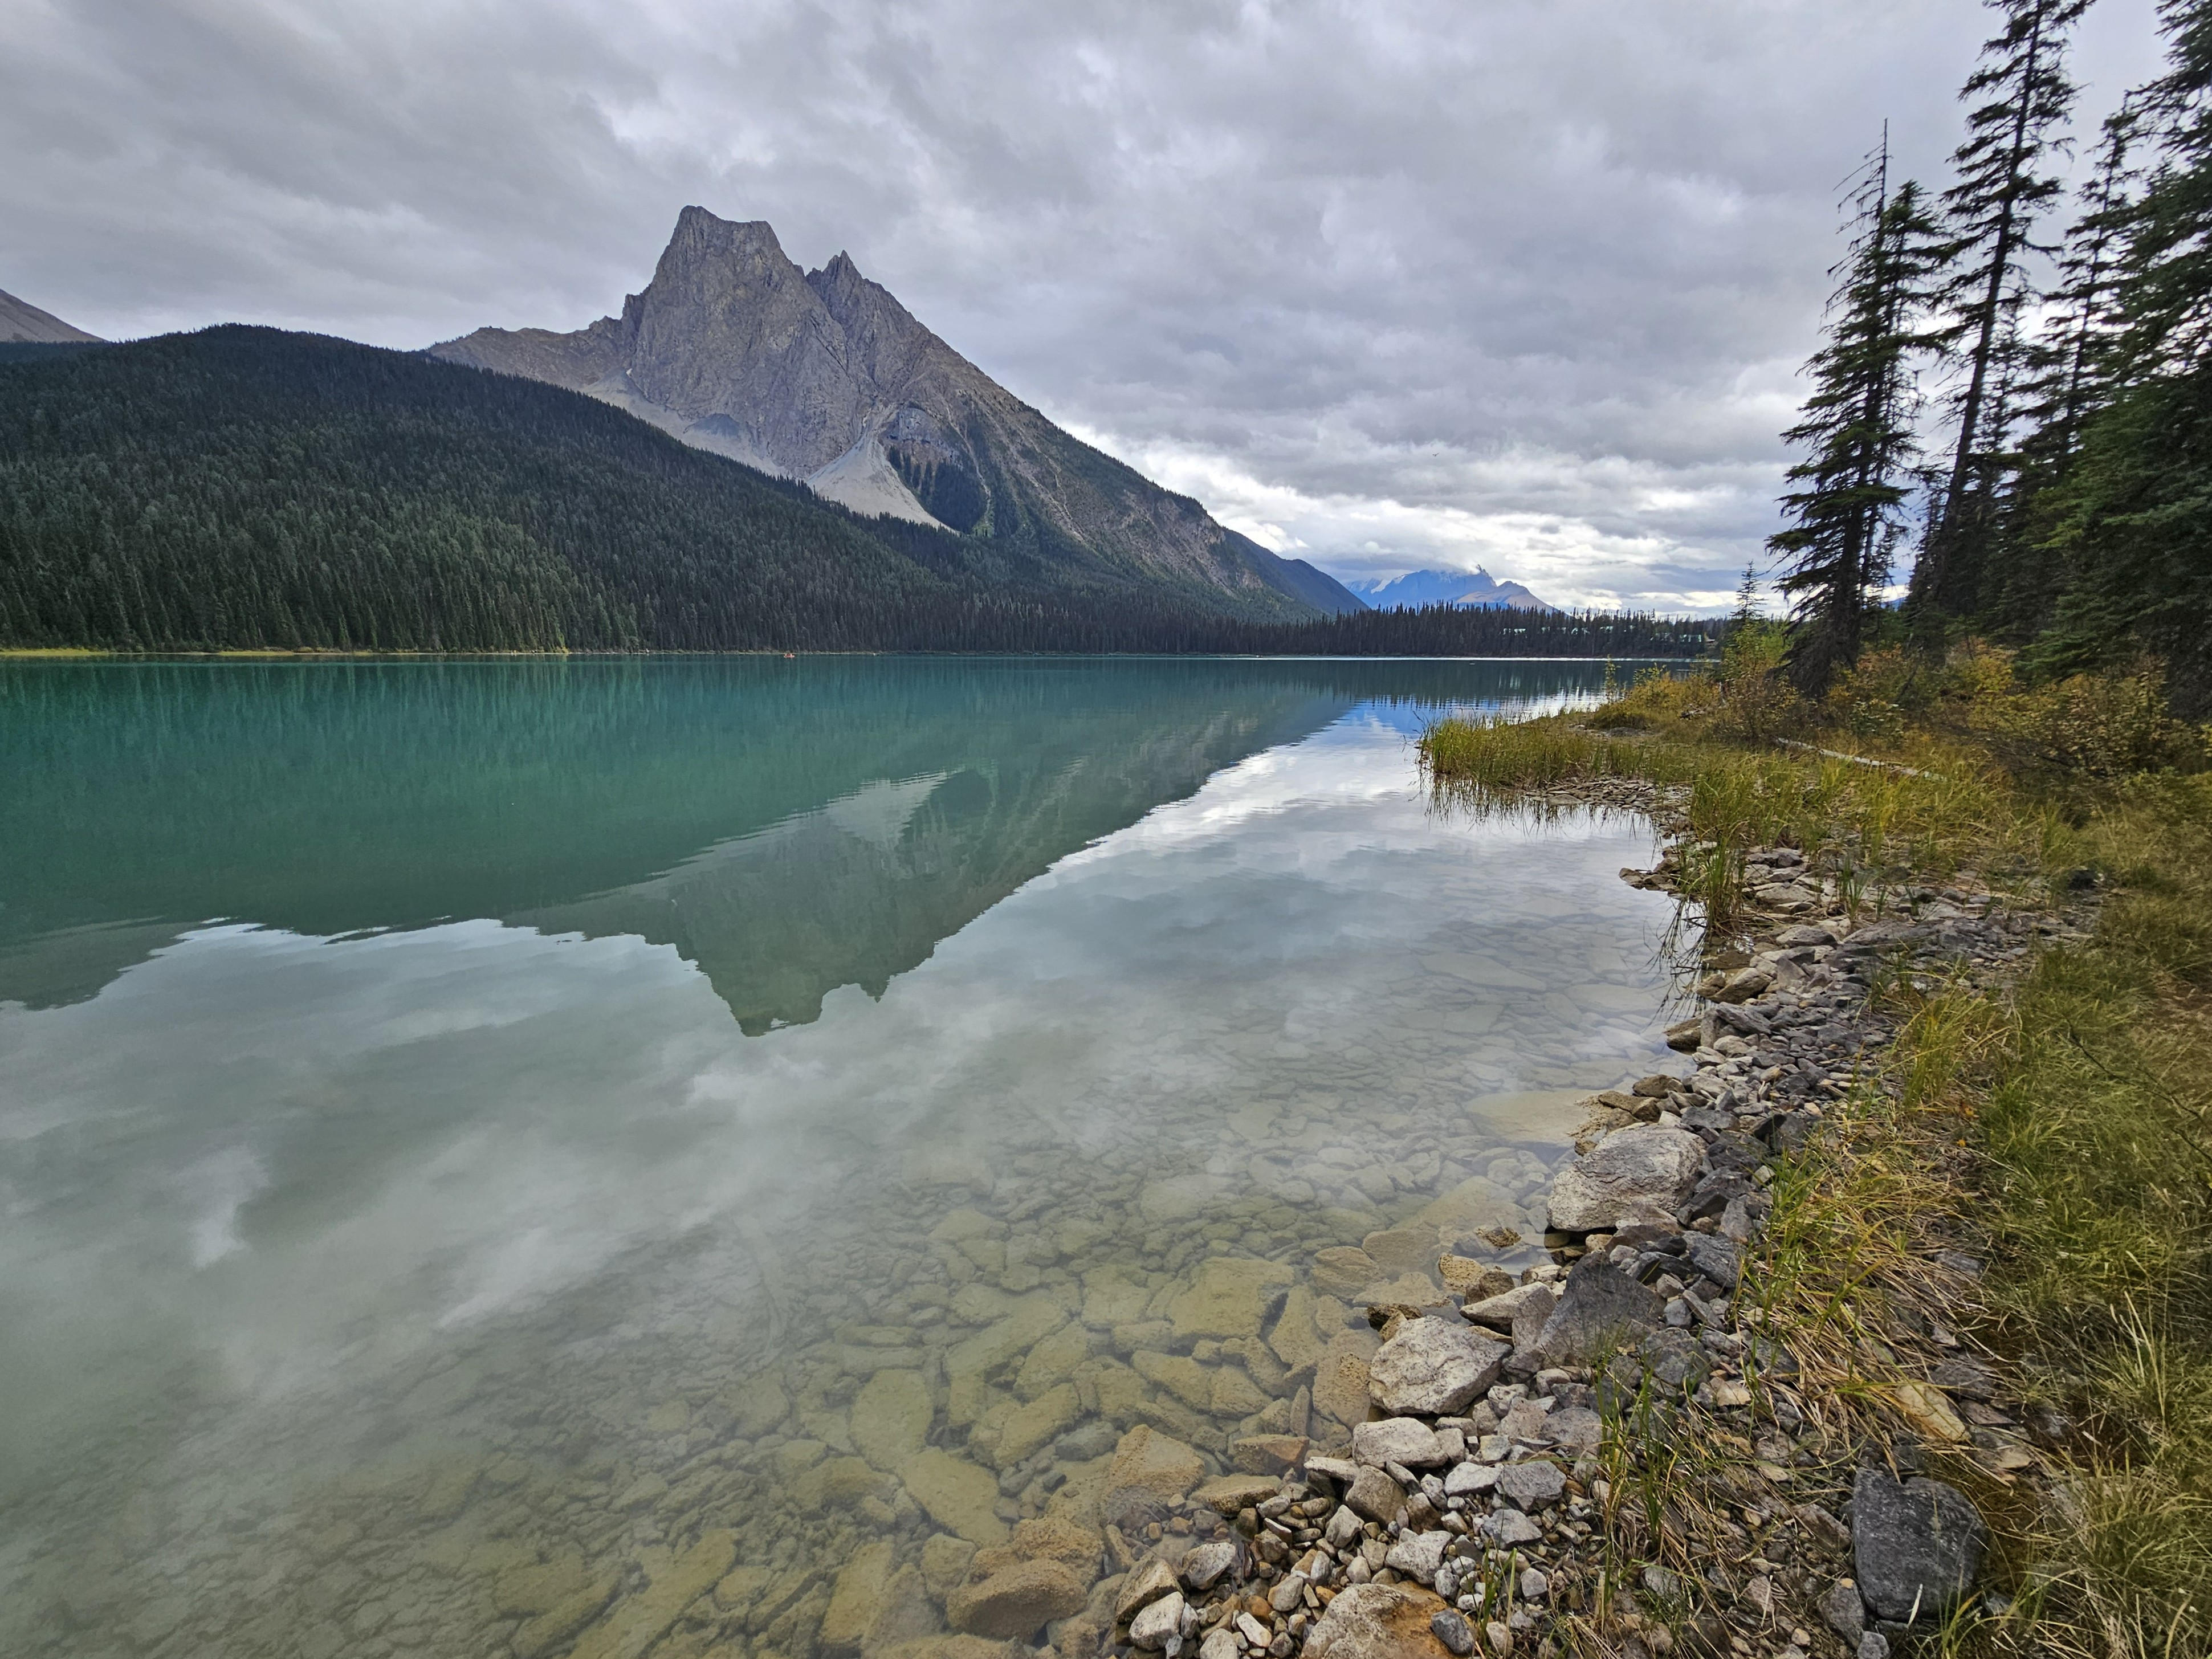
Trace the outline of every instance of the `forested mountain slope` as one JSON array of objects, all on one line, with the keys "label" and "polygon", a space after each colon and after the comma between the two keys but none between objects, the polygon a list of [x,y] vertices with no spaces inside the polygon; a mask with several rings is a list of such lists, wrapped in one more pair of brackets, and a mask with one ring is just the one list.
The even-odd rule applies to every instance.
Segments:
[{"label": "forested mountain slope", "polygon": [[1182,586],[1101,573],[1065,574],[928,526],[858,519],[789,483],[685,446],[614,408],[553,386],[328,338],[234,326],[112,347],[52,349],[0,363],[0,645],[136,648],[538,649],[549,648],[1095,648],[1112,636],[1228,612]]}]

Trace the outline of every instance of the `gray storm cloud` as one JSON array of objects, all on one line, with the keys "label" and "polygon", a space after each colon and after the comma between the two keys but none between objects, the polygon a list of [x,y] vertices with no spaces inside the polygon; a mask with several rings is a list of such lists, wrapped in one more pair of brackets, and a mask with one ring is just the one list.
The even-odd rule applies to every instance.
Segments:
[{"label": "gray storm cloud", "polygon": [[[1348,575],[1481,562],[1559,602],[1717,606],[1771,527],[1789,422],[1835,254],[1836,186],[1888,120],[1903,166],[1937,182],[1958,128],[1954,94],[1991,20],[1967,0],[1359,0],[1358,3],[1038,4],[1015,0],[597,3],[592,1],[0,0],[0,288],[111,337],[246,319],[412,347],[486,324],[578,326],[641,285],[682,204],[771,222],[794,258],[817,264],[840,249],[1015,393],[1266,540]],[[2076,56],[2089,122],[2155,65],[2150,0],[2104,0]]]}]

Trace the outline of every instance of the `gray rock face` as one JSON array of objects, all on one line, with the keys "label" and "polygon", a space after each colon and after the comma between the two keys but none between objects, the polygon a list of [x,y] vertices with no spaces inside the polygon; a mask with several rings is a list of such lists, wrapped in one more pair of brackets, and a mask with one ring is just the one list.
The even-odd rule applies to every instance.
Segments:
[{"label": "gray rock face", "polygon": [[1496,1382],[1510,1351],[1504,1344],[1460,1322],[1424,1317],[1408,1321],[1375,1355],[1370,1364],[1370,1395],[1379,1408],[1394,1414],[1419,1413],[1433,1416],[1455,1413]]},{"label": "gray rock face", "polygon": [[1594,1255],[1583,1260],[1571,1271],[1560,1304],[1537,1336],[1536,1347],[1553,1364],[1583,1365],[1593,1364],[1607,1351],[1632,1347],[1641,1337],[1662,1328],[1665,1299]]},{"label": "gray rock face", "polygon": [[1915,1617],[1936,1618],[1948,1612],[1975,1579],[1986,1543],[1986,1529],[1973,1504],[1959,1489],[1942,1481],[1917,1477],[1901,1484],[1883,1469],[1861,1468],[1855,1482],[1851,1522],[1855,1576],[1864,1602],[1881,1619],[1899,1623]]},{"label": "gray rock face", "polygon": [[805,273],[785,255],[768,223],[729,222],[696,206],[684,208],[650,283],[612,316],[572,333],[485,329],[430,348],[441,359],[550,382],[609,401],[691,445],[811,483],[817,493],[854,508],[1042,547],[1040,535],[1092,565],[1069,574],[1163,580],[1212,589],[1249,616],[1288,618],[1364,606],[1334,581],[1222,527],[1190,499],[1171,494],[1064,432],[968,362],[841,253],[822,270]]},{"label": "gray rock face", "polygon": [[0,343],[62,343],[96,342],[100,338],[5,292],[0,290]]},{"label": "gray rock face", "polygon": [[1696,1134],[1670,1127],[1638,1125],[1618,1130],[1558,1176],[1549,1200],[1549,1225],[1565,1231],[1585,1232],[1613,1226],[1626,1219],[1653,1216],[1673,1217],[1690,1196],[1705,1166],[1705,1144]]}]

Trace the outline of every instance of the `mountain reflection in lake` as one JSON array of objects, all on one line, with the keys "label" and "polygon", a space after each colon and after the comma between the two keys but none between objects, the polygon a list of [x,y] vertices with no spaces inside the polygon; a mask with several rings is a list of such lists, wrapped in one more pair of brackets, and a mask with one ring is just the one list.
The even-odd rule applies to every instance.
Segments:
[{"label": "mountain reflection in lake", "polygon": [[1430,1284],[1442,1248],[1524,1260],[1484,1233],[1534,1230],[1573,1098],[1652,1068],[1666,902],[1614,878],[1650,848],[1637,826],[1457,823],[1426,809],[1408,738],[1444,706],[1544,702],[1594,689],[1595,664],[839,659],[15,666],[0,677],[0,1648],[78,1654],[812,1653],[838,1569],[869,1544],[912,1583],[913,1636],[942,1618],[923,1566],[1042,1512],[1099,1527],[1097,1482],[1119,1435],[1148,1423],[1223,1469],[1256,1434],[1328,1431],[1352,1407],[1340,1379],[1370,1344],[1362,1294]]}]

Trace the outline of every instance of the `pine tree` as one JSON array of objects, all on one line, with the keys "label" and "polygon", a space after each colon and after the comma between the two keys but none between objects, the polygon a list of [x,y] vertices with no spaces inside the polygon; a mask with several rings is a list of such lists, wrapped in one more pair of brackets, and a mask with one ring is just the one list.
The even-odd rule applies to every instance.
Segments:
[{"label": "pine tree", "polygon": [[1848,203],[1856,231],[1829,307],[1829,337],[1807,366],[1815,388],[1786,441],[1809,452],[1786,476],[1794,488],[1781,501],[1790,525],[1767,543],[1787,567],[1781,586],[1791,600],[1795,629],[1785,662],[1799,690],[1815,696],[1859,656],[1869,599],[1885,582],[1911,487],[1917,398],[1910,360],[1925,343],[1914,329],[1916,310],[1934,259],[1936,231],[1919,187],[1911,181],[1889,191],[1886,136]]},{"label": "pine tree", "polygon": [[1962,358],[1960,382],[1950,402],[1956,433],[1948,477],[1934,507],[1912,586],[1915,608],[1938,617],[1963,617],[1975,611],[1998,519],[1996,502],[2015,413],[2006,394],[2018,365],[2021,313],[2031,297],[2024,262],[2043,248],[2033,240],[2036,217],[2062,188],[2049,167],[2077,89],[2063,72],[2066,37],[2091,0],[1986,0],[2005,18],[2005,28],[1983,46],[1983,60],[1960,93],[1971,105],[1966,140],[1954,155],[1958,181],[1942,197],[1948,273],[1936,297],[1953,319],[1941,343]]},{"label": "pine tree", "polygon": [[2050,672],[2086,667],[2148,647],[2167,659],[2178,703],[2185,712],[2212,708],[2212,0],[2166,0],[2160,17],[2169,44],[2169,72],[2147,89],[2141,101],[2157,160],[2139,202],[2127,213],[2118,295],[2118,326],[2099,359],[2109,381],[2108,401],[2085,422],[2077,457],[2052,505],[2048,546],[2072,567],[2054,625],[2037,642],[2030,661]]}]

